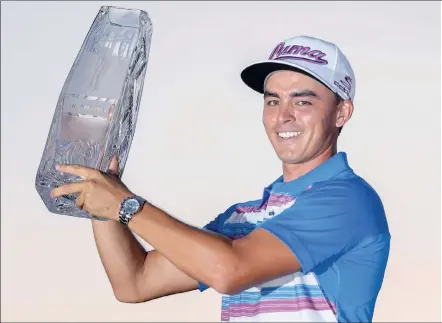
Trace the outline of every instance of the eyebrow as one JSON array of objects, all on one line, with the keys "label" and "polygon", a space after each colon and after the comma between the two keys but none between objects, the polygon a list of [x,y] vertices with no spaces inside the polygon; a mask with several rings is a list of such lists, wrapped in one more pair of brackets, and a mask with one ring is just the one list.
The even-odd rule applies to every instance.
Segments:
[{"label": "eyebrow", "polygon": [[[292,97],[311,97],[315,98],[320,99],[320,96],[316,93],[314,91],[308,90],[304,90],[297,92],[293,92],[289,95]],[[264,93],[264,98],[269,97],[274,97],[279,98],[279,94],[275,93],[265,90]]]}]

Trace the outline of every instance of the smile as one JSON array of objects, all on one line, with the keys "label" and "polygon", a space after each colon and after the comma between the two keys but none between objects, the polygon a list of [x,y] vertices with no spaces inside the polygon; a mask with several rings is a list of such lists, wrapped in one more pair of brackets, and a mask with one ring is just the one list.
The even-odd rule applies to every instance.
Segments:
[{"label": "smile", "polygon": [[278,134],[280,138],[286,139],[291,138],[297,137],[299,135],[303,133],[301,132],[279,132]]}]

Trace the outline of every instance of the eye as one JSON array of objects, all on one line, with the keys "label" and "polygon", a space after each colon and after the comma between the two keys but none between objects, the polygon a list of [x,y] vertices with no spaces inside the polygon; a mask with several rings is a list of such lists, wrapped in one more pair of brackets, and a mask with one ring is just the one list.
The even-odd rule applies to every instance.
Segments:
[{"label": "eye", "polygon": [[280,103],[279,102],[278,100],[270,100],[265,103],[269,106],[274,106]]},{"label": "eye", "polygon": [[310,106],[311,104],[311,102],[307,101],[298,101],[296,104],[299,106]]}]

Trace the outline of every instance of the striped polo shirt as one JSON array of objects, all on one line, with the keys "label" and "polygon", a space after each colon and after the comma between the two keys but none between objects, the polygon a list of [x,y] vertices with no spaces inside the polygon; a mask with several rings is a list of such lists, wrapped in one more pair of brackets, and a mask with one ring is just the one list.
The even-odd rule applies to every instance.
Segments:
[{"label": "striped polo shirt", "polygon": [[[276,236],[292,250],[301,264],[301,271],[254,286],[235,295],[222,295],[221,321],[240,322],[255,322],[259,321],[274,322],[371,322],[376,300],[383,281],[390,247],[390,234],[382,202],[375,190],[351,169],[348,163],[346,154],[341,151],[305,175],[293,181],[284,182],[282,176],[265,188],[262,197],[257,200],[235,204],[204,227],[203,229],[219,233],[232,239],[241,238],[257,228],[263,228]],[[210,287],[200,282],[200,291]]]}]

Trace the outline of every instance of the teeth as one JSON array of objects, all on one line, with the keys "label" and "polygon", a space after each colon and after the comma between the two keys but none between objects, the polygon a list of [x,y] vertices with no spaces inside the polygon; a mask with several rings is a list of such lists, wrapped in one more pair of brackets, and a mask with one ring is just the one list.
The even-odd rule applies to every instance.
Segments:
[{"label": "teeth", "polygon": [[290,138],[298,136],[298,135],[302,133],[300,132],[282,132],[277,134],[282,138]]}]

